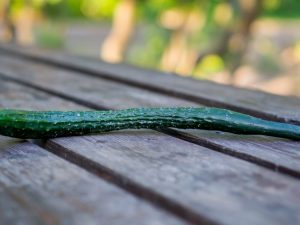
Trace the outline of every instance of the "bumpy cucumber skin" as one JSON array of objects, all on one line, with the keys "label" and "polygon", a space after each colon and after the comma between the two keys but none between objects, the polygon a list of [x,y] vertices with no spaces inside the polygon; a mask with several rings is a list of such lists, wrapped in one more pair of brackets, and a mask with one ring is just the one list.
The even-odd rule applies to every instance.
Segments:
[{"label": "bumpy cucumber skin", "polygon": [[135,129],[148,128],[153,129],[174,127],[172,128],[195,129],[217,130],[239,134],[250,134],[265,135],[300,140],[300,127],[295,125],[269,121],[224,109],[203,107],[201,108],[192,108],[178,107],[176,108],[136,108],[123,110],[107,111],[72,111],[68,112],[56,111],[32,111],[10,110],[0,110],[0,134],[6,136],[25,139],[39,139],[92,134],[117,130],[128,129]]}]

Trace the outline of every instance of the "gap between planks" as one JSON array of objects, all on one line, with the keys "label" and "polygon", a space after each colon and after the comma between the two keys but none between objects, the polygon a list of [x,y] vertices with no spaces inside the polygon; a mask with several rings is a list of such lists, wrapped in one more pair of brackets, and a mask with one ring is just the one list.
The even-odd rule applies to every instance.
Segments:
[{"label": "gap between planks", "polygon": [[42,54],[33,53],[17,50],[13,48],[9,47],[0,46],[0,50],[5,53],[19,58],[36,62],[42,63],[46,65],[53,66],[64,69],[83,73],[88,76],[96,77],[101,79],[108,80],[147,90],[158,93],[201,104],[212,107],[219,107],[228,109],[258,117],[264,119],[281,122],[295,124],[300,125],[300,121],[286,118],[276,115],[265,112],[260,111],[246,107],[241,105],[237,106],[233,104],[220,101],[203,96],[198,96],[178,91],[171,89],[165,89],[148,83],[125,78],[116,75],[110,72],[102,72],[86,66],[78,65],[74,63],[67,61],[61,61],[54,58],[47,58]]},{"label": "gap between planks", "polygon": [[151,203],[167,211],[192,224],[211,225],[219,225],[219,223],[212,220],[212,219],[200,214],[190,208],[188,208],[172,199],[169,198],[152,189],[146,187],[116,172],[109,168],[104,166],[97,162],[85,157],[82,155],[70,150],[67,148],[50,140],[46,142],[40,141],[34,142],[46,150],[68,161],[109,182],[121,188],[134,195],[146,200]]},{"label": "gap between planks", "polygon": [[[246,194],[248,191],[252,192],[252,188],[254,188],[254,192],[247,196],[250,197],[249,202],[247,201],[246,204],[244,205],[246,210],[249,207],[251,208],[250,205],[251,202],[253,203],[251,200],[254,193],[258,192],[260,193],[258,196],[260,200],[258,202],[254,201],[256,204],[255,208],[252,207],[252,212],[257,212],[256,209],[259,208],[259,204],[258,204],[262,199],[260,198],[264,196],[271,197],[271,199],[268,200],[271,201],[270,204],[275,204],[276,202],[278,203],[282,201],[285,202],[285,206],[287,206],[291,211],[290,212],[293,212],[290,207],[289,208],[287,204],[292,204],[294,198],[297,196],[297,194],[294,196],[296,190],[291,192],[289,195],[284,196],[291,200],[285,201],[282,199],[281,201],[278,201],[275,199],[274,203],[274,198],[271,197],[272,196],[272,192],[275,191],[277,193],[277,191],[274,190],[278,190],[285,187],[286,186],[281,186],[285,184],[288,184],[286,182],[289,181],[290,183],[297,184],[298,187],[298,181],[290,180],[288,179],[288,177],[284,177],[282,176],[281,178],[279,174],[278,175],[274,173],[274,174],[266,170],[264,171],[264,169],[257,167],[245,162],[233,158],[227,157],[227,160],[229,160],[231,163],[228,164],[227,162],[227,167],[225,166],[227,173],[223,174],[224,167],[215,167],[215,165],[221,165],[219,163],[215,163],[221,159],[226,158],[226,156],[224,155],[222,156],[222,154],[214,153],[214,151],[191,151],[198,156],[194,157],[194,160],[195,158],[201,159],[203,156],[211,156],[211,159],[216,159],[217,161],[214,161],[214,163],[211,163],[212,167],[212,170],[208,169],[207,172],[212,172],[212,174],[210,173],[211,176],[208,176],[214,178],[218,178],[218,175],[223,174],[222,177],[224,177],[225,184],[228,183],[226,180],[229,179],[230,177],[227,177],[227,175],[230,175],[232,179],[232,181],[237,179],[235,179],[236,176],[233,176],[241,173],[239,172],[240,170],[235,170],[237,172],[237,174],[234,173],[232,174],[231,167],[235,167],[236,164],[243,165],[241,171],[243,171],[243,176],[240,177],[242,179],[238,186],[241,185],[240,187],[241,189],[238,188],[237,190],[235,189],[235,186],[232,186],[233,192],[230,191],[228,193],[229,194],[229,197],[231,196],[233,199],[235,199],[235,197],[240,196],[244,196],[242,193],[239,192],[239,191],[244,190]],[[110,161],[111,163],[107,164],[105,158],[102,157],[103,155],[98,158],[90,157],[92,156],[87,154],[86,156],[85,154],[82,154],[81,150],[78,152],[75,147],[75,150],[74,149],[75,146],[79,146],[75,144],[73,140],[73,138],[70,138],[69,144],[67,144],[68,142],[67,138],[57,139],[57,140],[49,140],[57,143],[65,148],[67,147],[70,151],[75,151],[78,154],[83,155],[84,157],[89,158],[91,161],[97,161],[101,165],[109,168],[113,168],[114,171],[117,171],[117,175],[118,173],[122,173],[123,174],[123,169],[125,168],[123,166],[127,167],[124,164],[119,166],[117,166],[118,163],[113,163],[114,160]],[[150,184],[152,182],[148,183],[148,182],[144,182],[145,180],[141,177],[146,176],[147,177],[149,174],[151,178],[152,171],[150,174],[143,170],[140,170],[145,175],[138,177],[142,179],[137,179],[136,182],[148,187],[148,185],[152,186],[152,189],[163,191],[159,188],[159,189],[153,188],[153,185]],[[166,190],[163,193],[164,196],[168,196],[171,197],[172,200],[174,198],[176,199],[176,202],[178,200],[177,197],[175,197],[178,194],[174,195],[174,190],[176,191],[176,188],[173,190],[173,194],[171,194],[171,196],[167,193],[172,192],[172,190]],[[266,187],[264,186],[266,183],[264,182],[269,181],[269,179],[267,178],[272,177],[273,174],[275,177],[277,177],[276,179],[270,179],[270,187],[276,188],[275,189],[269,189],[269,186]],[[131,173],[125,174],[125,178],[124,183],[128,177],[129,179],[133,179],[131,178],[132,171],[134,173],[135,170],[133,171],[130,168],[126,168],[130,170],[126,170]],[[199,170],[200,175],[202,173],[203,176],[203,170],[205,172],[206,169],[206,165],[202,164],[202,168]],[[244,177],[248,177],[248,175],[255,180],[252,181],[249,183],[249,178],[244,180]],[[128,155],[127,160],[131,162],[129,165],[131,165],[131,163],[135,164],[134,161],[130,161],[131,160],[131,156]],[[206,210],[203,211],[203,207],[200,211],[201,212],[200,214],[205,215],[207,214],[205,212],[207,212]],[[224,183],[222,182],[223,179],[220,180],[219,187],[227,187],[222,185]],[[104,139],[107,140],[106,138],[113,138],[113,135],[108,134]],[[171,137],[169,137],[165,135],[158,135],[157,138],[161,137],[161,136],[165,136],[169,141]],[[180,162],[181,160],[178,161],[175,158],[171,157],[170,160],[173,158],[174,160],[172,160],[173,162],[175,163],[174,165],[178,165],[178,163],[174,162],[174,160]],[[195,150],[199,148],[196,145],[189,146]],[[269,203],[265,203],[263,209],[268,209],[268,205]],[[209,184],[206,183],[208,180],[205,179],[202,182],[204,182],[205,186]],[[236,191],[238,191],[239,195],[235,196],[233,193]],[[184,205],[186,205],[186,202],[185,201],[178,201]],[[272,215],[274,213],[273,211],[271,215],[267,214],[270,216],[268,218],[270,219],[274,216]],[[277,183],[277,181],[284,180],[285,182],[282,183]],[[185,166],[182,168],[183,169],[183,172],[186,171],[187,168]],[[263,195],[260,194],[261,187],[264,191],[263,191]],[[214,189],[216,191],[215,194],[217,194],[217,196],[221,197],[218,195],[219,191]],[[134,143],[139,141],[139,137],[137,137]],[[257,185],[261,186],[259,188],[256,188],[256,182],[258,182]],[[218,186],[214,185],[211,186],[218,189]],[[287,188],[286,191],[284,191],[284,193],[288,193],[289,190]],[[291,218],[292,216],[297,214],[291,214],[291,216],[285,218]],[[184,146],[189,143],[182,143],[182,146]],[[193,187],[198,187],[199,184],[202,184],[197,182],[197,185]],[[181,189],[183,191],[186,189],[184,188],[184,184]],[[204,197],[204,203],[206,199],[206,194],[203,196]],[[106,153],[111,152],[109,146],[107,146],[109,148],[108,151]],[[190,196],[190,201],[191,199],[194,199],[194,196]],[[83,141],[85,138],[77,138]],[[149,162],[150,163],[149,166],[151,166],[154,162]],[[216,174],[214,174],[215,169],[218,171]],[[197,178],[197,174],[191,173],[195,175],[190,175],[193,176],[196,176]],[[115,141],[109,141],[110,143],[115,143]],[[262,177],[260,177],[260,174],[265,174]],[[177,155],[179,156],[185,158],[183,155]],[[84,148],[82,146],[78,148],[81,149]],[[132,155],[132,158],[136,158],[134,157],[135,154]],[[244,183],[247,183],[247,185],[243,186]],[[136,151],[133,148],[132,151],[129,152]],[[230,185],[233,184],[232,182],[229,182]],[[184,149],[185,148],[179,147],[180,149]],[[156,171],[154,174],[157,174],[158,171]],[[160,186],[163,189],[164,185]],[[40,100],[41,102],[45,102],[43,100]],[[100,143],[105,143],[105,142],[99,142],[99,145]],[[72,146],[72,143],[74,143],[75,145]],[[178,146],[175,144],[173,147]],[[64,157],[68,156],[68,154],[65,155]],[[164,139],[158,139],[163,141]],[[179,145],[180,141],[177,141]],[[163,157],[161,159],[167,159]],[[280,186],[274,186],[275,184]],[[268,192],[268,190],[271,190],[271,192]],[[295,206],[295,200],[293,204]],[[253,216],[253,218],[256,218],[256,216]],[[22,85],[17,85],[22,87]],[[100,153],[101,151],[96,151]],[[160,156],[160,154],[155,156]],[[193,159],[193,157],[191,157],[190,159]],[[136,162],[140,162],[140,160],[137,161]],[[228,186],[226,190],[228,191]],[[211,190],[210,188],[206,190]],[[243,199],[246,200],[247,197]],[[215,218],[210,216],[210,218]],[[59,98],[56,99],[59,101]],[[176,139],[173,140],[173,141],[176,141]],[[123,154],[123,151],[120,149]],[[185,174],[186,177],[188,174]],[[287,186],[294,187],[289,185]],[[49,97],[52,98],[51,95]],[[89,137],[85,137],[89,139]],[[88,149],[92,151],[92,149]],[[160,182],[156,184],[160,184]],[[237,202],[242,203],[240,201]],[[223,217],[221,217],[223,221]],[[110,157],[106,158],[109,159]],[[198,179],[194,180],[197,181]],[[190,192],[192,189],[189,190]],[[172,145],[169,146],[172,147]],[[126,155],[123,155],[123,157]],[[197,168],[197,166],[194,169]],[[248,171],[251,171],[248,173]],[[214,176],[217,175],[217,177]],[[247,188],[250,188],[249,190]],[[199,192],[198,194],[200,194],[202,196]],[[277,197],[280,197],[279,195]],[[186,206],[188,208],[191,208]],[[218,208],[217,205],[216,208]],[[210,210],[207,211],[209,212]],[[136,135],[134,135],[136,137]],[[126,146],[126,144],[124,146]],[[145,147],[147,147],[147,145]],[[149,149],[149,147],[147,149]],[[174,153],[171,149],[170,149]],[[209,157],[207,159],[209,159]],[[143,165],[143,163],[141,165]]]},{"label": "gap between planks", "polygon": [[[95,175],[100,178],[105,180],[119,187],[135,196],[145,200],[150,203],[159,208],[170,213],[179,218],[180,218],[188,223],[193,224],[216,225],[220,224],[208,218],[200,213],[195,211],[192,209],[177,202],[173,199],[165,196],[159,193],[131,180],[127,177],[120,174],[98,163],[64,147],[50,140],[46,143],[42,140],[28,140],[32,143],[39,146],[43,149],[56,155],[63,159],[72,163]],[[24,85],[18,85],[27,89],[32,88]],[[13,84],[16,82],[10,82]]]},{"label": "gap between planks", "polygon": [[0,194],[1,198],[0,205],[0,224],[23,224],[34,225],[43,224],[47,225],[62,224],[70,224],[79,225],[86,224],[90,225],[95,224],[149,224],[186,224],[185,221],[178,219],[178,216],[168,213],[140,198],[129,193],[110,183],[97,178],[92,174],[69,162],[31,143],[21,142],[15,139],[4,138],[0,137],[0,157],[1,161],[0,166]]},{"label": "gap between planks", "polygon": [[[300,179],[300,171],[294,170],[290,168],[283,165],[277,164],[271,161],[265,160],[255,156],[247,154],[248,153],[239,152],[234,149],[218,144],[211,142],[207,139],[196,136],[171,128],[165,129],[158,129],[157,131],[161,132],[188,142],[196,144],[224,154],[250,162],[257,165],[288,176],[298,179]],[[96,103],[93,103],[73,96],[58,92],[54,90],[45,88],[35,84],[22,80],[8,76],[0,72],[0,78],[7,81],[16,83],[33,89],[38,90],[43,92],[75,103],[92,109],[99,110],[110,110],[111,108],[104,107]]]}]

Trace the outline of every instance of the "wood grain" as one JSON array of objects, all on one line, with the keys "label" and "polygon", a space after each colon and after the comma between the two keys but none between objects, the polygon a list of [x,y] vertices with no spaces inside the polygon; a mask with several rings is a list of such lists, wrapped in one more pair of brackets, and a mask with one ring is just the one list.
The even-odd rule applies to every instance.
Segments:
[{"label": "wood grain", "polygon": [[47,225],[70,224],[78,225],[111,224],[184,224],[185,223],[163,211],[156,208],[147,203],[108,183],[97,178],[91,174],[76,166],[28,142],[18,143],[17,141],[7,140],[0,138],[0,224],[7,225],[5,224],[15,225],[19,224],[30,225],[36,225],[43,224]]},{"label": "wood grain", "polygon": [[[147,106],[147,107],[156,106],[187,106],[196,104],[182,100],[179,100],[173,97],[163,96],[160,94],[153,94],[147,91],[114,82],[84,76],[80,73],[71,72],[37,63],[28,63],[20,60],[2,56],[0,59],[0,65],[2,69],[2,73],[4,73],[10,77],[27,82],[28,85],[35,85],[34,87],[55,95],[57,95],[95,109],[105,109],[112,108],[116,109]],[[300,178],[300,171],[299,156],[300,142],[270,138],[266,141],[255,136],[249,139],[247,136],[235,135],[228,136],[223,133],[219,133],[203,131],[185,131],[181,130],[179,134],[175,134],[176,137],[225,153],[263,166],[295,177]],[[277,144],[269,144],[273,142]]]},{"label": "wood grain", "polygon": [[[20,144],[22,140],[0,137],[0,179],[8,182],[4,175],[9,173],[9,178],[14,180],[9,182],[9,186],[0,185],[1,199],[5,199],[0,206],[0,224],[17,224],[22,221],[26,224],[48,224],[45,217],[53,217],[55,224],[98,224],[99,221],[102,224],[139,224],[143,223],[148,224],[160,224],[165,221],[170,224],[184,224],[184,223],[144,202],[124,192],[117,188],[103,182],[74,166],[31,144],[27,143]],[[77,110],[85,108],[75,104],[44,93],[9,82],[1,81],[0,86],[0,107],[13,108],[21,108],[41,110],[48,110],[52,109],[62,110],[69,109]],[[28,182],[25,184],[30,186],[27,193],[22,188],[22,184],[16,182]],[[38,186],[27,179],[36,179],[35,182],[43,182]],[[53,187],[52,193],[47,193],[48,186]],[[53,171],[57,166],[60,167],[60,171]],[[42,176],[50,176],[47,181]],[[12,191],[10,187],[13,186],[17,188]],[[36,213],[36,207],[42,208]],[[55,180],[56,176],[63,180]],[[42,192],[40,196],[34,192]],[[67,195],[62,199],[59,195]],[[75,182],[70,178],[74,176]],[[62,208],[57,207],[64,204]],[[36,171],[41,171],[37,175]],[[76,202],[77,206],[73,206]],[[89,212],[85,212],[87,208]],[[66,217],[66,213],[70,218]],[[24,172],[26,176],[22,175]],[[12,173],[18,171],[18,173]]]},{"label": "wood grain", "polygon": [[[300,223],[299,206],[300,196],[300,182],[295,179],[275,173],[258,166],[252,164],[167,135],[152,131],[125,131],[93,136],[64,138],[49,140],[45,145],[49,150],[58,155],[123,188],[174,213],[191,222],[197,223],[238,224],[243,220],[243,224],[295,224]],[[15,90],[8,89],[6,92],[16,93]]]},{"label": "wood grain", "polygon": [[[79,109],[84,110],[86,108],[64,100],[54,96],[49,96],[40,91],[10,82],[5,81],[0,79],[2,87],[6,88],[1,88],[0,103],[0,108],[25,108],[33,110],[54,110],[52,109],[61,110],[77,110]],[[170,211],[178,216],[183,218],[191,223],[198,223],[210,225],[215,223],[211,221],[213,219],[207,219],[205,215],[204,216],[198,213],[189,212],[189,209],[185,208],[171,199],[167,199],[163,197],[153,197],[156,195],[150,195],[148,201],[152,202],[163,209]],[[138,195],[142,198],[144,198],[144,189],[137,184],[133,184],[127,183],[125,188],[118,184],[118,183],[126,179],[123,177],[114,177],[112,170],[107,173],[96,173],[97,175],[111,183],[117,184],[124,189]],[[70,161],[68,152],[63,150],[59,152],[63,157],[67,157],[69,161]],[[79,167],[82,156],[76,156],[76,154],[71,155],[80,161],[75,162]],[[0,142],[0,146],[7,148],[7,142]],[[82,167],[86,170],[89,170],[89,164],[86,164]],[[8,140],[8,138],[4,137],[0,136],[0,140]],[[155,220],[160,218],[159,216],[153,215]],[[156,224],[151,219],[149,224]],[[14,142],[17,140],[9,138],[10,141]],[[175,223],[181,223],[181,220]],[[20,101],[16,101],[16,99],[20,99]],[[95,173],[95,171],[91,171],[89,172]],[[171,222],[174,219],[170,219]]]},{"label": "wood grain", "polygon": [[229,133],[216,131],[190,130],[183,132],[180,130],[176,129],[179,133],[177,137],[193,142],[193,140],[197,143],[202,142],[202,145],[236,157],[246,159],[249,161],[262,165],[275,171],[290,175],[297,178],[300,178],[300,141],[293,141],[285,139],[271,137],[258,135],[237,135]]},{"label": "wood grain", "polygon": [[[97,171],[101,174],[110,173],[116,177],[123,177],[120,186],[135,183],[144,188],[144,197],[148,199],[154,196],[158,199],[165,198],[171,199],[181,205],[183,210],[189,209],[195,215],[205,215],[221,224],[240,224],[236,221],[243,221],[243,224],[295,224],[300,223],[299,207],[300,195],[300,181],[283,176],[241,160],[165,135],[151,131],[127,131],[125,132],[117,132],[95,136],[89,136],[74,138],[61,138],[48,141],[46,148],[61,156],[67,155],[67,159],[82,165],[94,165],[90,170]],[[60,152],[69,152],[69,154],[62,153]],[[80,154],[81,158],[76,159]]]},{"label": "wood grain", "polygon": [[70,101],[64,101],[57,97],[47,94],[43,92],[34,90],[35,89],[25,87],[11,82],[7,82],[3,80],[0,80],[0,108],[10,108],[30,110],[60,110],[64,111],[68,109],[78,110],[82,110],[86,109],[86,107],[76,104]]},{"label": "wood grain", "polygon": [[165,73],[137,68],[132,66],[119,64],[110,64],[100,61],[94,60],[87,58],[81,58],[70,55],[59,53],[40,52],[39,50],[19,48],[15,46],[8,46],[1,45],[1,49],[3,53],[11,54],[15,57],[20,57],[37,61],[75,71],[80,71],[92,76],[113,80],[133,86],[142,87],[142,88],[187,100],[206,105],[226,108],[272,120],[300,124],[300,102],[299,98],[291,97],[283,97],[265,93],[260,91],[243,89],[225,85],[222,85],[207,81],[198,81]]},{"label": "wood grain", "polygon": [[191,106],[196,104],[191,102],[153,93],[149,91],[123,85],[119,85],[118,83],[110,81],[100,80],[96,78],[85,77],[80,73],[70,72],[36,63],[29,63],[25,61],[11,57],[1,56],[0,59],[1,73],[8,75],[11,77],[20,78],[28,82],[39,85],[41,87],[47,90],[51,89],[57,93],[61,93],[65,95],[72,93],[72,96],[78,99],[87,99],[91,102],[96,102],[104,108],[138,107],[145,106],[150,107],[162,105],[163,106],[169,105],[170,106]]}]

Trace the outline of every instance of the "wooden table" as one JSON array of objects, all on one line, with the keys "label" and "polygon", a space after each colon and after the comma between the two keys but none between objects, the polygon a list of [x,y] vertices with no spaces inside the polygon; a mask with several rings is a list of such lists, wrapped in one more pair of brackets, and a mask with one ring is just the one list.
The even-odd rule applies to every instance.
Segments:
[{"label": "wooden table", "polygon": [[[34,141],[30,140],[24,141],[0,136],[0,225],[24,224],[28,225],[43,224],[85,225],[100,224],[224,224],[245,224],[249,225],[272,224],[300,224],[300,142],[264,136],[246,136],[214,131],[169,129],[160,131],[150,130],[127,130],[105,134]],[[87,58],[82,58],[55,52],[48,53],[34,49],[28,49],[7,45],[0,45],[0,107],[45,110],[119,109],[133,107],[178,106],[199,106],[203,105],[227,108],[272,120],[296,124],[300,124],[300,100],[296,98],[279,97],[261,92],[235,88],[204,81],[197,81],[168,74],[144,70],[124,65],[113,65]]]}]

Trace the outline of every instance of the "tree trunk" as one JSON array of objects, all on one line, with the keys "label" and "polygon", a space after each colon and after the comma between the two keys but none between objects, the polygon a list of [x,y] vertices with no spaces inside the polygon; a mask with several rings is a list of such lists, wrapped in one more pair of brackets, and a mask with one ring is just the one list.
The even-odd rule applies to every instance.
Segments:
[{"label": "tree trunk", "polygon": [[11,1],[9,0],[2,0],[2,3],[0,3],[0,18],[2,26],[2,34],[1,39],[6,42],[14,42],[15,40],[15,28],[11,19],[10,14]]},{"label": "tree trunk", "polygon": [[105,60],[111,62],[119,62],[123,60],[126,49],[129,41],[134,31],[135,23],[135,14],[136,0],[122,0],[117,7],[114,16],[112,29],[108,37],[107,37],[102,45],[101,52],[100,56]]},{"label": "tree trunk", "polygon": [[241,22],[238,26],[237,30],[231,39],[231,46],[235,46],[232,50],[233,56],[234,56],[231,64],[229,69],[230,69],[231,74],[234,76],[235,71],[239,68],[243,61],[246,52],[250,37],[251,26],[261,12],[261,0],[250,0],[248,1],[240,0]]},{"label": "tree trunk", "polygon": [[[164,52],[161,61],[161,66],[162,70],[170,72],[175,72],[184,75],[190,75],[193,69],[195,62],[197,56],[196,51],[189,47],[188,43],[188,39],[191,33],[198,29],[203,21],[203,19],[196,10],[183,11],[183,10],[178,9],[174,12],[177,14],[178,25],[172,27],[171,36],[169,43]],[[168,24],[172,25],[172,21],[174,17],[174,15],[168,17],[170,18],[165,17],[165,22],[161,21],[167,28]]]},{"label": "tree trunk", "polygon": [[35,19],[35,12],[34,8],[30,4],[29,0],[25,0],[24,7],[21,9],[16,18],[15,24],[16,30],[16,38],[18,43],[22,45],[29,45],[33,44],[33,31]]}]

